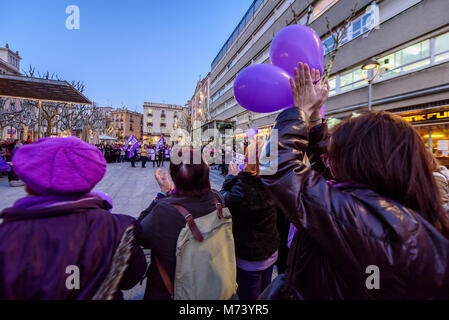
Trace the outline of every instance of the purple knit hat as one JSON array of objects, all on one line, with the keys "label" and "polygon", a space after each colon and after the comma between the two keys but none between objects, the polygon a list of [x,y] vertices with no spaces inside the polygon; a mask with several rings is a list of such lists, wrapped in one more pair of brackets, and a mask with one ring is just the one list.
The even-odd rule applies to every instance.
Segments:
[{"label": "purple knit hat", "polygon": [[20,147],[14,154],[12,160],[14,168],[19,178],[33,191],[41,195],[60,194],[81,194],[88,193],[104,176],[106,169],[106,162],[102,154],[97,147],[84,142],[76,137],[69,137],[67,138],[47,138],[41,139],[32,144]]}]

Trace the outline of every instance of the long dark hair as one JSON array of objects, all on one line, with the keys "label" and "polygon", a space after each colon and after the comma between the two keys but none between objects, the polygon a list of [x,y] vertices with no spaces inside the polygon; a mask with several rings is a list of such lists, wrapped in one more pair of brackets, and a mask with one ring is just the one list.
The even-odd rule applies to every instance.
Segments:
[{"label": "long dark hair", "polygon": [[443,208],[438,188],[433,173],[433,160],[416,130],[401,117],[387,112],[380,111],[365,113],[355,118],[345,120],[335,128],[329,142],[328,149],[329,162],[332,173],[337,180],[363,184],[379,194],[394,200],[415,211],[436,227],[439,231],[449,238],[449,222]]},{"label": "long dark hair", "polygon": [[[175,164],[172,158],[170,164],[170,175],[176,187],[176,194],[180,196],[199,197],[205,194],[211,190],[209,175],[209,167],[202,157],[200,148],[186,147],[177,149],[178,155],[182,160]],[[195,163],[199,158],[201,159],[199,163]],[[196,156],[200,154],[200,157]]]}]

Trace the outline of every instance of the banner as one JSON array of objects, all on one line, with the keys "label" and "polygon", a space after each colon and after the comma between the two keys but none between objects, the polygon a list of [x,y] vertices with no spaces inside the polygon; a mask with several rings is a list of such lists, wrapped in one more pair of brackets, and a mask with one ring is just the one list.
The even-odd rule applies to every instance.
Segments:
[{"label": "banner", "polygon": [[134,155],[135,150],[140,146],[140,143],[136,137],[132,135],[131,143],[130,141],[131,146],[128,152],[128,159],[132,158]]},{"label": "banner", "polygon": [[127,141],[122,149],[122,151],[126,151],[130,142],[131,142],[133,138],[135,139],[134,135],[132,134],[131,133]]},{"label": "banner", "polygon": [[158,152],[160,148],[164,147],[163,146],[164,138],[163,134],[157,143],[156,146],[156,152]]},{"label": "banner", "polygon": [[8,163],[3,159],[1,155],[0,156],[0,172],[10,172],[11,169]]}]

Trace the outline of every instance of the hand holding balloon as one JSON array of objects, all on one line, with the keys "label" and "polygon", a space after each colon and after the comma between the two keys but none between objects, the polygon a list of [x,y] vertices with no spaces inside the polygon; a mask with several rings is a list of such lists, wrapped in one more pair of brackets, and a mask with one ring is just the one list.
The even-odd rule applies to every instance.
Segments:
[{"label": "hand holding balloon", "polygon": [[[299,63],[298,68],[294,69],[295,81],[290,77],[290,83],[292,90],[295,106],[303,110],[309,117],[309,119],[320,119],[320,109],[321,107],[327,99],[329,91],[329,85],[327,79],[323,86],[319,80],[320,76],[319,70],[315,69],[310,70],[309,66],[307,64]],[[313,83],[317,80],[316,84]]]}]

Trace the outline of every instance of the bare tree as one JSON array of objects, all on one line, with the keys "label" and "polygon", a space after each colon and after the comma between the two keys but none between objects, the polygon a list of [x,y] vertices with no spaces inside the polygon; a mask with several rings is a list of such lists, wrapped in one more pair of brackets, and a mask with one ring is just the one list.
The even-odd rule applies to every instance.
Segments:
[{"label": "bare tree", "polygon": [[21,105],[13,111],[11,115],[11,119],[13,123],[15,128],[19,130],[23,130],[23,134],[24,138],[26,138],[30,129],[34,131],[34,129],[38,123],[38,102],[31,100],[20,100],[16,101]]},{"label": "bare tree", "polygon": [[[56,102],[43,102],[41,110],[41,116],[46,124],[46,131],[45,136],[50,136],[54,127],[64,130],[76,129],[79,124],[80,118],[82,115],[85,107],[71,104]],[[48,80],[53,80],[64,81],[57,74],[48,72],[48,71],[42,74],[30,65],[28,71],[23,71],[26,77],[45,79]],[[82,81],[70,81],[71,85],[76,89],[82,93],[86,87]]]},{"label": "bare tree", "polygon": [[8,113],[6,109],[8,98],[0,98],[0,138],[3,131],[3,129],[6,125],[6,122],[8,118]]},{"label": "bare tree", "polygon": [[191,116],[189,112],[182,112],[182,115],[179,121],[179,126],[180,128],[186,130],[190,135],[192,132],[192,120]]},{"label": "bare tree", "polygon": [[357,13],[358,2],[356,2],[351,10],[351,14],[341,23],[331,28],[331,22],[328,16],[326,16],[326,25],[328,31],[326,35],[331,35],[333,42],[333,46],[330,52],[329,56],[328,61],[324,69],[322,79],[325,80],[330,76],[335,59],[338,52],[342,44],[342,41],[346,35],[349,26],[351,22],[355,17]]}]

